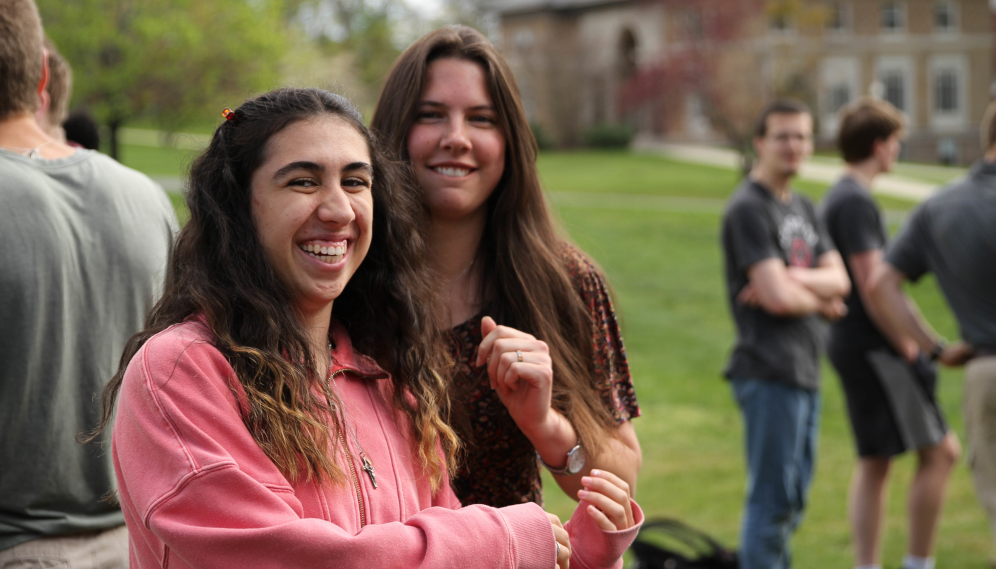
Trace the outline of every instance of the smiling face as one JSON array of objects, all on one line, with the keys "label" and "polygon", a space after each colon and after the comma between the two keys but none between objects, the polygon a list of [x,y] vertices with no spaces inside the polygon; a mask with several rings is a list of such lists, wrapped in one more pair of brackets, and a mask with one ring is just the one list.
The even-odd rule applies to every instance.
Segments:
[{"label": "smiling face", "polygon": [[365,138],[345,120],[332,116],[324,115],[291,124],[273,136],[268,143],[266,159],[252,175],[252,213],[257,234],[268,261],[280,279],[291,292],[298,308],[305,315],[331,309],[332,301],[338,297],[368,252],[372,237],[373,198],[371,191],[373,178],[370,152]]},{"label": "smiling face", "polygon": [[483,214],[486,201],[502,177],[505,158],[505,138],[497,122],[498,118],[486,86],[484,69],[476,63],[462,59],[444,58],[433,62],[427,67],[426,82],[418,107],[416,120],[407,136],[407,150],[418,181],[434,220],[460,220],[476,214]]}]

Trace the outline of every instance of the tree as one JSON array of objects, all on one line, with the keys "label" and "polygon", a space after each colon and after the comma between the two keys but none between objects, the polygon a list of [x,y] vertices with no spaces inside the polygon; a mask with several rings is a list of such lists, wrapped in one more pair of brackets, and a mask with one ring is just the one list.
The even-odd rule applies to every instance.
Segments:
[{"label": "tree", "polygon": [[636,67],[620,87],[619,103],[624,113],[642,112],[653,117],[655,131],[667,132],[671,123],[684,116],[689,97],[696,98],[711,127],[722,135],[743,157],[743,169],[748,170],[751,164],[754,120],[764,103],[776,96],[792,96],[813,102],[803,77],[808,69],[809,63],[775,64],[793,58],[784,54],[760,53],[753,45],[755,40],[769,34],[769,27],[788,26],[791,21],[807,27],[818,27],[824,16],[822,6],[809,6],[798,0],[655,0],[664,4],[674,16],[673,38],[653,62]]},{"label": "tree", "polygon": [[111,156],[118,157],[118,130],[124,123],[140,118],[150,119],[168,132],[218,115],[225,106],[234,106],[251,93],[276,87],[280,80],[280,63],[288,45],[283,2],[272,0],[37,0],[47,32],[74,70],[74,105],[86,105],[110,130]]}]

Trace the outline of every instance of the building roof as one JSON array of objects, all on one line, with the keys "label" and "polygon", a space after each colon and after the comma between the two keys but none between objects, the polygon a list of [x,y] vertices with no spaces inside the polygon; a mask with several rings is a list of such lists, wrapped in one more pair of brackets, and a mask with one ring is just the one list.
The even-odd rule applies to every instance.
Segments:
[{"label": "building roof", "polygon": [[540,12],[559,12],[590,8],[605,5],[612,5],[626,3],[631,0],[492,0],[486,3],[487,9],[503,16]]}]

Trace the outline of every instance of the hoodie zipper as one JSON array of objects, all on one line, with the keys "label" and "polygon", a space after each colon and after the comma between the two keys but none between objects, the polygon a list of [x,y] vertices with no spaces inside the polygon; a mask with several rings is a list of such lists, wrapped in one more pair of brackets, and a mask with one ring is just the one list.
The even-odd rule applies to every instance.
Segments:
[{"label": "hoodie zipper", "polygon": [[348,448],[347,443],[340,428],[339,437],[340,443],[345,451],[350,467],[349,472],[351,481],[358,501],[360,518],[360,528],[362,529],[366,524],[364,501],[361,492],[358,475],[356,471],[351,452]]},{"label": "hoodie zipper", "polygon": [[[347,428],[345,410],[343,409],[340,413],[343,428],[339,429],[338,436],[340,443],[346,454],[350,467],[349,471],[350,477],[358,502],[360,518],[360,526],[361,530],[366,524],[365,506],[360,487],[359,476],[354,463],[352,454],[348,447],[348,444],[343,432]],[[359,449],[360,454],[363,464],[363,469],[368,473],[375,488],[377,488],[372,466],[361,449]],[[330,381],[334,382],[334,377],[339,374],[349,371],[355,373],[361,377],[366,377],[357,370],[349,368],[341,368],[329,376]]]}]

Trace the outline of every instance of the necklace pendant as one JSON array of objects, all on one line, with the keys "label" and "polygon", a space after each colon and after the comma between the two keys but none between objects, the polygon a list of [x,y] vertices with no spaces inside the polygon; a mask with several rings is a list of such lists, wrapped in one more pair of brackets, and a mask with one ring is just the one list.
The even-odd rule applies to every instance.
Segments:
[{"label": "necklace pendant", "polygon": [[373,466],[372,465],[366,456],[361,456],[363,464],[362,468],[368,475],[375,490],[378,488],[375,475]]}]

